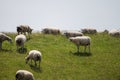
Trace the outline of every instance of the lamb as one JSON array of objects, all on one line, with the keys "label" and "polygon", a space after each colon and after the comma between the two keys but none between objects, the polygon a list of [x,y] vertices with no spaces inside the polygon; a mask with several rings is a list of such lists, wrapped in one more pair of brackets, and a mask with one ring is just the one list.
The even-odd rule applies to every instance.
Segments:
[{"label": "lamb", "polygon": [[34,80],[34,77],[32,73],[26,70],[19,70],[17,71],[15,76],[16,80]]},{"label": "lamb", "polygon": [[84,33],[93,34],[97,33],[97,30],[92,28],[83,28],[85,29],[81,29],[82,33],[86,34]]},{"label": "lamb", "polygon": [[26,65],[28,62],[30,58],[31,62],[31,64],[33,59],[35,63],[35,67],[37,65],[36,61],[39,61],[39,65],[40,67],[40,63],[42,59],[42,55],[40,51],[36,50],[32,50],[28,53],[30,54],[26,57],[25,56]]},{"label": "lamb", "polygon": [[85,46],[84,51],[85,53],[86,51],[86,47],[89,46],[89,54],[90,52],[90,48],[91,38],[87,36],[79,36],[77,37],[70,37],[69,40],[74,43],[77,47],[78,51],[76,52],[79,52],[79,47],[81,46]]},{"label": "lamb", "polygon": [[2,49],[2,45],[3,41],[7,40],[9,43],[12,43],[12,38],[3,33],[0,33],[0,49]]},{"label": "lamb", "polygon": [[22,35],[23,32],[25,36],[27,31],[29,37],[30,39],[30,34],[31,34],[33,29],[32,29],[27,25],[21,25],[17,26],[17,28],[18,36],[21,32]]},{"label": "lamb", "polygon": [[63,34],[68,38],[70,37],[83,36],[83,33],[74,31],[70,31],[68,32],[68,31]]},{"label": "lamb", "polygon": [[17,49],[18,51],[18,47],[21,46],[23,50],[24,46],[25,41],[26,43],[26,36],[22,34],[18,35],[15,37],[16,47],[17,45]]},{"label": "lamb", "polygon": [[54,34],[55,35],[60,34],[60,30],[55,28],[44,28],[42,31],[42,33],[47,34]]}]

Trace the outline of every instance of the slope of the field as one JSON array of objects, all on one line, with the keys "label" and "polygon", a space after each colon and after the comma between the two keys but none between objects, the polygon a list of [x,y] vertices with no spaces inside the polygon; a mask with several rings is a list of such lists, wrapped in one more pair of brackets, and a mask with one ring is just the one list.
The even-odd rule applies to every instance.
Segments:
[{"label": "slope of the field", "polygon": [[[15,80],[15,74],[17,70],[22,69],[28,70],[34,74],[35,80],[81,80],[120,80],[120,38],[112,37],[107,34],[100,33],[93,35],[87,35],[91,37],[91,53],[83,53],[85,47],[80,47],[80,50],[82,53],[78,53],[76,52],[77,50],[75,45],[68,40],[65,36],[57,35],[48,35],[37,33],[33,33],[30,40],[28,40],[25,44],[26,52],[22,53],[17,52],[16,49],[15,41],[14,39],[16,35],[15,33],[7,33],[7,35],[11,36],[13,40],[13,44],[8,43],[7,41],[3,42],[3,50],[0,51],[0,80]],[[42,61],[40,67],[40,68],[34,66],[34,61],[32,66],[28,64],[25,64],[25,58],[30,50],[32,50],[35,49],[41,51],[42,55]]]}]

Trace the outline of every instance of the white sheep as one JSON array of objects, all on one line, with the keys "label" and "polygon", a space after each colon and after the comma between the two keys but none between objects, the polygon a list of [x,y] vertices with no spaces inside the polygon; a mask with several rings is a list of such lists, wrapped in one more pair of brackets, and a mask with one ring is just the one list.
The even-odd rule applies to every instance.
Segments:
[{"label": "white sheep", "polygon": [[18,35],[15,37],[16,47],[17,45],[17,49],[18,51],[18,47],[21,46],[23,50],[24,46],[25,41],[26,43],[26,36],[22,34]]},{"label": "white sheep", "polygon": [[83,36],[83,33],[75,31],[68,31],[63,34],[68,38],[70,37]]},{"label": "white sheep", "polygon": [[42,33],[47,34],[54,34],[55,35],[60,34],[60,30],[55,28],[44,28],[42,31]]},{"label": "white sheep", "polygon": [[12,43],[12,38],[3,33],[0,33],[0,49],[2,49],[2,45],[3,41],[7,40],[8,42]]},{"label": "white sheep", "polygon": [[37,65],[36,61],[39,61],[39,65],[40,67],[40,63],[42,59],[42,55],[40,51],[36,50],[31,50],[28,55],[29,56],[25,57],[25,60],[27,64],[30,59],[32,64],[32,59],[35,63],[35,67]]},{"label": "white sheep", "polygon": [[32,73],[26,70],[19,70],[17,71],[15,76],[16,80],[34,80],[34,77]]},{"label": "white sheep", "polygon": [[90,48],[91,38],[87,36],[80,36],[76,37],[70,37],[69,40],[74,43],[77,47],[79,53],[79,47],[81,46],[85,46],[84,51],[85,52],[86,51],[86,47],[89,46],[89,54],[90,52]]},{"label": "white sheep", "polygon": [[120,37],[120,31],[115,29],[114,29],[110,31],[109,32],[109,33],[111,36]]},{"label": "white sheep", "polygon": [[85,29],[81,29],[82,33],[83,33],[86,34],[84,33],[93,34],[97,33],[97,30],[93,28],[83,28]]}]

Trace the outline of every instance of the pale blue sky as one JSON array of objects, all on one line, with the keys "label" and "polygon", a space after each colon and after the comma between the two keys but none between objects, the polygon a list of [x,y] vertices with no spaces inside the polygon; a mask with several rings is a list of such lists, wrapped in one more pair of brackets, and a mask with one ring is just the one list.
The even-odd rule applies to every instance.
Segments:
[{"label": "pale blue sky", "polygon": [[114,28],[119,29],[120,27],[120,0],[0,0],[0,31],[16,31],[16,26],[20,25],[21,24],[25,24],[29,25],[35,30],[40,30],[41,28],[50,26],[51,27],[56,27],[63,30],[80,30],[81,28],[90,27],[96,28],[97,30],[112,29]]}]

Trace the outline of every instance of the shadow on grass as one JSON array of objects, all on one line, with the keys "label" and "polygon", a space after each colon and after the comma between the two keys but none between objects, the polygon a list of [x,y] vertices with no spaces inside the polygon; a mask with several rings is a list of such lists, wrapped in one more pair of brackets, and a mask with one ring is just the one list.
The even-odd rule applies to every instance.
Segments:
[{"label": "shadow on grass", "polygon": [[82,52],[71,52],[71,51],[69,52],[73,54],[73,55],[86,57],[91,56],[92,56],[92,53]]},{"label": "shadow on grass", "polygon": [[0,49],[0,52],[14,52],[12,50],[2,49]]},{"label": "shadow on grass", "polygon": [[26,42],[27,41],[28,41],[32,38],[27,38]]},{"label": "shadow on grass", "polygon": [[34,70],[36,72],[41,73],[42,72],[42,68],[39,66],[35,66],[31,64],[28,65],[32,68],[30,69]]},{"label": "shadow on grass", "polygon": [[17,51],[17,52],[22,54],[27,52],[27,48],[19,48]]}]

